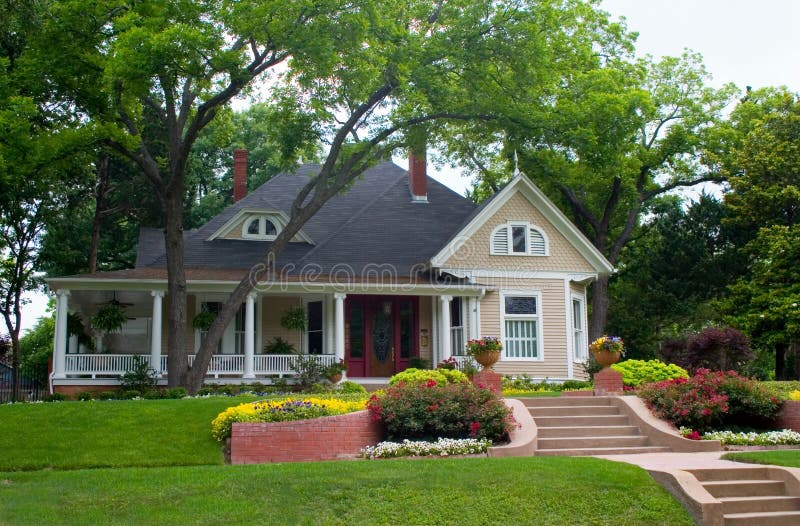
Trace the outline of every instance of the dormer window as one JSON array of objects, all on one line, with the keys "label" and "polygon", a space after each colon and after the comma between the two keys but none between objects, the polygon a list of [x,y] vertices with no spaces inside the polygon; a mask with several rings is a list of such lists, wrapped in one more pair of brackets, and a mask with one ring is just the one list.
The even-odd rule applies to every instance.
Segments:
[{"label": "dormer window", "polygon": [[253,216],[244,222],[243,238],[248,239],[270,240],[274,240],[278,233],[277,223],[271,218],[264,216]]},{"label": "dormer window", "polygon": [[491,235],[490,246],[490,254],[495,255],[540,256],[548,256],[548,244],[547,239],[543,231],[530,223],[519,221],[511,221],[495,228]]}]

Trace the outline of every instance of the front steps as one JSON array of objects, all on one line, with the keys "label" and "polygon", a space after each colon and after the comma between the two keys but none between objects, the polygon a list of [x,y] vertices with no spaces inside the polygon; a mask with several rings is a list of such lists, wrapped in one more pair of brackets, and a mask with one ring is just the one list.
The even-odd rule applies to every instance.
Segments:
[{"label": "front steps", "polygon": [[528,408],[538,428],[538,444],[536,454],[546,456],[579,456],[669,452],[671,448],[649,445],[649,438],[642,434],[637,426],[631,424],[628,417],[620,412],[619,408],[611,403],[612,397],[543,397],[537,398],[521,399]]},{"label": "front steps", "polygon": [[770,526],[790,526],[800,524],[800,496],[790,493],[779,469],[763,467],[751,468],[707,469],[688,470],[700,483],[704,489],[722,504],[723,525],[728,526],[743,526],[747,525]]}]

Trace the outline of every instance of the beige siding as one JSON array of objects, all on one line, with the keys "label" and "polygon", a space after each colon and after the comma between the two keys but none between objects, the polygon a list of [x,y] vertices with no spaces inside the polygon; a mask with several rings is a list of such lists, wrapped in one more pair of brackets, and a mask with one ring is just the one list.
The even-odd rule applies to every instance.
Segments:
[{"label": "beige siding", "polygon": [[223,236],[220,236],[224,239],[240,240],[243,239],[243,222],[239,222],[227,233]]},{"label": "beige siding", "polygon": [[[262,297],[262,330],[264,345],[271,341],[274,337],[280,337],[292,344],[299,352],[302,348],[302,336],[300,331],[293,330],[291,331],[284,329],[280,324],[280,319],[289,308],[300,305],[302,306],[302,298],[296,297],[289,297],[271,296],[267,295]],[[263,349],[256,349],[256,352],[263,353]]]},{"label": "beige siding", "polygon": [[487,292],[480,304],[481,336],[501,336],[501,321],[500,294],[504,291],[530,291],[539,292],[541,299],[540,321],[542,325],[542,340],[540,349],[543,354],[543,361],[516,361],[502,360],[494,366],[498,373],[509,375],[520,375],[525,374],[538,378],[564,378],[568,377],[567,358],[567,306],[564,302],[564,281],[555,279],[498,279],[484,281],[494,281],[486,284],[497,286],[500,290]]},{"label": "beige siding", "polygon": [[[575,247],[522,195],[517,192],[500,209],[481,226],[473,236],[465,241],[459,250],[446,261],[443,267],[531,271],[539,270],[546,271],[592,272],[593,268]],[[536,226],[545,233],[549,242],[549,256],[516,256],[490,255],[490,237],[494,228],[508,221],[526,221]]]}]

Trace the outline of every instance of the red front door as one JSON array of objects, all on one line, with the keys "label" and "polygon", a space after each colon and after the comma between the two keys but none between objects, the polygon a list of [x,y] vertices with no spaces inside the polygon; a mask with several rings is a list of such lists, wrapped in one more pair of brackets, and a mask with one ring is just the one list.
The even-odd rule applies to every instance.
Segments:
[{"label": "red front door", "polygon": [[418,298],[403,296],[348,296],[346,303],[346,355],[348,366],[348,375],[355,377],[388,377],[407,368],[410,358],[418,355]]}]

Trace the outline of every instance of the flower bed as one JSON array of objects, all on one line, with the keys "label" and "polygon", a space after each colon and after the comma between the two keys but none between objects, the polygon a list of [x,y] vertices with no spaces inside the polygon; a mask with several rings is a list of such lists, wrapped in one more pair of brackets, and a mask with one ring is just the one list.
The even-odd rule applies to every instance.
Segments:
[{"label": "flower bed", "polygon": [[227,409],[218,415],[212,422],[212,434],[217,441],[223,442],[231,436],[232,424],[236,422],[280,422],[302,420],[343,414],[363,410],[365,406],[365,400],[350,401],[339,399],[329,399],[316,397],[290,398],[260,401],[241,404]]},{"label": "flower bed", "polygon": [[714,431],[705,433],[701,436],[695,431],[685,428],[681,428],[680,431],[683,436],[694,439],[711,440],[718,440],[724,445],[757,446],[800,445],[800,433],[790,430],[771,431],[762,433],[752,432]]},{"label": "flower bed", "polygon": [[436,442],[404,440],[400,442],[385,441],[373,446],[367,446],[361,450],[361,456],[368,459],[405,457],[410,456],[443,456],[479,454],[486,453],[492,442],[486,439],[451,439],[439,438]]}]

